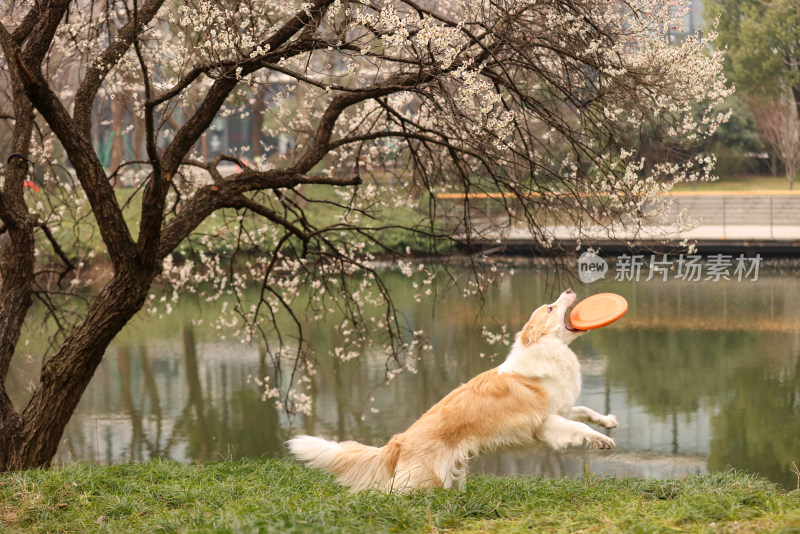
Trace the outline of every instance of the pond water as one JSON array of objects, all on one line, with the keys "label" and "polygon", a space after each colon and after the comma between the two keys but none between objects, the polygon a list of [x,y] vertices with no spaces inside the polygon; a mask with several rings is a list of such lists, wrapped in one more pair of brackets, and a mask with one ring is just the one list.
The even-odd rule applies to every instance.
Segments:
[{"label": "pond water", "polygon": [[[579,403],[618,417],[621,426],[608,432],[618,444],[613,452],[574,448],[557,454],[544,447],[490,454],[473,461],[472,472],[558,476],[631,476],[662,477],[735,468],[758,473],[791,489],[798,483],[791,466],[800,462],[800,269],[763,267],[758,280],[707,282],[666,281],[573,283],[580,298],[605,290],[625,295],[631,307],[620,321],[584,336],[572,344],[582,364],[583,388]],[[215,308],[184,302],[169,316],[137,318],[111,346],[64,434],[57,461],[88,460],[114,464],[165,456],[183,461],[285,455],[284,440],[297,432],[310,433],[338,440],[353,439],[370,444],[381,444],[408,425],[455,386],[500,363],[505,355],[481,357],[502,349],[488,345],[480,335],[484,320],[475,318],[478,305],[455,294],[439,299],[434,316],[429,302],[417,304],[405,292],[400,275],[388,277],[402,310],[416,329],[424,329],[435,349],[418,363],[417,374],[403,374],[387,387],[374,388],[383,378],[384,357],[369,353],[344,363],[321,357],[313,380],[314,416],[289,418],[261,397],[261,392],[249,377],[267,374],[258,346],[220,338],[212,327],[192,326],[192,319],[214,316]],[[516,333],[534,308],[553,299],[565,287],[554,287],[546,269],[518,269],[487,294],[485,309]],[[20,358],[9,377],[9,389],[19,408],[37,377],[39,360]],[[322,355],[333,336],[330,325],[320,324],[315,337]]]}]

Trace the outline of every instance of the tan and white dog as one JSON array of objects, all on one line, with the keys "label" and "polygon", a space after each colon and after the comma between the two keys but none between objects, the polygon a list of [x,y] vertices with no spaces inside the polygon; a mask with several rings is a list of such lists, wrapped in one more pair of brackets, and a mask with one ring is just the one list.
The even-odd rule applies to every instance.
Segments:
[{"label": "tan and white dog", "polygon": [[375,489],[385,492],[401,492],[428,487],[463,488],[470,458],[488,450],[542,442],[557,450],[585,443],[602,450],[615,447],[613,439],[587,426],[586,422],[614,429],[618,424],[615,415],[604,416],[588,408],[574,405],[582,387],[579,360],[567,344],[586,332],[574,329],[564,317],[577,296],[568,288],[554,303],[538,307],[518,335],[508,357],[500,366],[483,373],[455,389],[425,413],[403,433],[394,435],[385,446],[378,448],[351,441],[338,443],[315,437],[302,435],[287,441],[293,455],[313,467],[325,469],[337,476],[338,481],[354,490]]}]

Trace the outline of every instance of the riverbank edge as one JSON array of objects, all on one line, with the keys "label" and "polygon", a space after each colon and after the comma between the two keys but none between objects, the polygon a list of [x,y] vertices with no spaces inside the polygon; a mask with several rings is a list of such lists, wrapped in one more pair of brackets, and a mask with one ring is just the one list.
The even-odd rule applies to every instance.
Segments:
[{"label": "riverbank edge", "polygon": [[430,490],[407,496],[385,495],[372,492],[349,493],[326,474],[283,459],[243,459],[204,464],[186,464],[163,460],[104,467],[81,462],[48,470],[33,470],[0,474],[0,531],[10,532],[443,532],[693,531],[709,532],[800,531],[800,490],[786,491],[759,477],[733,471],[660,480],[601,478],[590,475],[584,480],[519,477],[470,476],[465,492]]}]

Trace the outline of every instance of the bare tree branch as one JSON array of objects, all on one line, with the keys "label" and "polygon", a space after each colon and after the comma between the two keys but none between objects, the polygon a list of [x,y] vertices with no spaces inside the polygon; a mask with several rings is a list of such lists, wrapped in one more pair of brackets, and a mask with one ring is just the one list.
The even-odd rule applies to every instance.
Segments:
[{"label": "bare tree branch", "polygon": [[98,91],[107,76],[123,57],[141,31],[156,15],[165,0],[146,0],[141,9],[137,9],[137,14],[121,27],[112,43],[103,51],[99,54],[85,74],[75,96],[75,105],[73,114],[76,128],[83,136],[88,136],[91,127],[92,107]]},{"label": "bare tree branch", "polygon": [[136,260],[136,249],[124,219],[117,203],[115,193],[95,152],[90,141],[83,136],[61,102],[48,85],[40,73],[31,71],[17,54],[18,63],[21,69],[27,69],[33,78],[24,85],[27,96],[45,118],[49,125],[59,138],[66,151],[92,206],[101,233],[108,247],[110,256],[116,267],[121,268],[135,264]]}]

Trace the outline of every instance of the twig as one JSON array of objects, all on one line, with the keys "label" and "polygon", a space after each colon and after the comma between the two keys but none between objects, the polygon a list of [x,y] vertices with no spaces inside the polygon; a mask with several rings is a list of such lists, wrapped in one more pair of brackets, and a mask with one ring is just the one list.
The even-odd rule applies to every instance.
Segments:
[{"label": "twig", "polygon": [[59,285],[68,272],[76,270],[76,267],[61,247],[48,227],[42,222],[39,226],[51,244],[55,252],[65,265],[65,269],[61,274],[58,281]]}]

